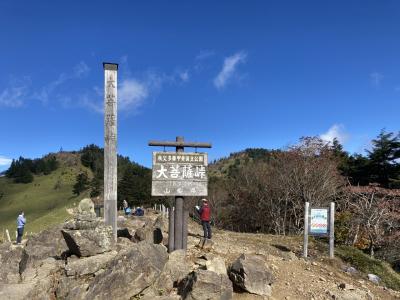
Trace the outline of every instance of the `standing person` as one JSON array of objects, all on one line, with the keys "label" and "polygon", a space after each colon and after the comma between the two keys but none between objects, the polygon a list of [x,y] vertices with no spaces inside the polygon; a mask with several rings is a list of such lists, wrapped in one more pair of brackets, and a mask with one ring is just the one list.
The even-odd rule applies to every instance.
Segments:
[{"label": "standing person", "polygon": [[128,204],[125,198],[123,201],[123,207],[124,211],[128,206]]},{"label": "standing person", "polygon": [[21,211],[17,219],[17,234],[18,232],[17,239],[17,244],[20,244],[22,239],[24,228],[26,222],[26,218],[24,217],[24,213],[25,212]]},{"label": "standing person", "polygon": [[202,205],[199,211],[200,217],[202,223],[204,234],[204,238],[211,239],[212,236],[211,231],[210,220],[211,210],[208,204],[208,203],[207,199],[202,199]]}]

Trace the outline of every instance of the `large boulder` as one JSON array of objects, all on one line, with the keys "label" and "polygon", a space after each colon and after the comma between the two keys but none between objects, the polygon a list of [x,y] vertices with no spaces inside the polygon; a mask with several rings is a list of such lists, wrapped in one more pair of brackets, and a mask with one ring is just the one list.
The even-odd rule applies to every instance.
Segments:
[{"label": "large boulder", "polygon": [[100,226],[92,230],[65,230],[67,229],[61,231],[71,254],[75,254],[79,257],[86,256],[91,256],[102,253],[106,252],[111,251],[114,244],[113,239],[112,228],[109,226]]},{"label": "large boulder", "polygon": [[0,283],[19,283],[21,279],[20,274],[20,263],[22,259],[23,255],[23,250],[21,246],[16,247],[8,243],[0,244]]},{"label": "large boulder", "polygon": [[212,299],[225,300],[232,299],[233,292],[232,283],[229,279],[227,275],[220,275],[214,272],[207,270],[202,270],[200,269],[189,274],[187,278],[184,280],[179,288],[179,293],[183,299],[188,300],[207,300]]},{"label": "large boulder", "polygon": [[163,239],[163,226],[164,222],[162,217],[158,217],[154,222],[150,219],[146,221],[142,228],[138,228],[135,233],[134,238],[137,241],[146,241],[150,243],[158,244],[162,243]]},{"label": "large boulder", "polygon": [[26,269],[33,268],[37,266],[43,260],[49,258],[53,258],[58,259],[62,257],[67,253],[68,249],[67,245],[60,231],[62,226],[56,226],[56,227],[49,229],[43,231],[29,238],[24,249],[23,253],[23,257],[20,264],[20,273],[25,272]]},{"label": "large boulder", "polygon": [[92,275],[101,270],[105,268],[108,263],[117,255],[117,251],[113,251],[105,253],[94,256],[75,259],[68,259],[66,264],[64,268],[67,276],[71,276],[78,277],[85,275],[92,274]]},{"label": "large boulder", "polygon": [[95,277],[93,281],[90,283],[86,299],[130,299],[154,283],[162,271],[168,259],[168,254],[165,247],[161,245],[152,244],[145,242],[141,242],[137,244],[132,244],[132,248],[127,251],[120,252],[113,260],[109,262],[107,269],[102,273]]},{"label": "large boulder", "polygon": [[72,277],[63,277],[58,281],[57,288],[55,291],[56,299],[75,300],[84,300],[86,295],[86,291],[88,287],[88,284],[78,280],[76,278]]},{"label": "large boulder", "polygon": [[190,267],[186,259],[186,251],[182,249],[180,250],[176,250],[169,254],[169,258],[156,282],[155,281],[154,288],[157,290],[161,290],[165,291],[169,293],[176,286],[190,273]]},{"label": "large boulder", "polygon": [[218,256],[208,259],[205,263],[206,269],[210,271],[212,271],[220,275],[227,275],[227,270],[225,265],[225,261],[220,257],[216,257]]},{"label": "large boulder", "polygon": [[270,270],[266,267],[263,259],[257,256],[253,255],[242,254],[231,266],[228,271],[229,277],[232,281],[235,287],[239,289],[250,293],[259,295],[264,296],[271,296],[271,285],[275,280],[274,276]]}]

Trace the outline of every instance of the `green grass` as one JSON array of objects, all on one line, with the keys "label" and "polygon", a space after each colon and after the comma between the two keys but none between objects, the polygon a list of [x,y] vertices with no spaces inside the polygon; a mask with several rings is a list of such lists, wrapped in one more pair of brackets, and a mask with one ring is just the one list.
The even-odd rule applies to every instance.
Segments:
[{"label": "green grass", "polygon": [[382,261],[371,257],[358,249],[348,246],[339,246],[335,248],[335,253],[343,260],[347,262],[353,266],[358,270],[366,274],[371,273],[376,275],[380,277],[385,285],[391,289],[399,291],[400,289],[400,274],[396,273],[391,267],[388,263]]},{"label": "green grass", "polygon": [[[76,174],[84,168],[80,165],[69,167],[62,165],[55,171],[48,175],[35,176],[34,182],[26,184],[17,184],[5,177],[0,177],[0,195],[4,194],[0,199],[0,235],[3,235],[7,228],[10,232],[11,238],[15,239],[16,223],[16,219],[20,211],[23,210],[27,219],[25,230],[26,233],[37,232],[56,224],[62,223],[68,216],[66,208],[71,207],[81,199],[88,195],[82,193],[79,197],[72,194],[72,187],[75,182]],[[55,189],[57,181],[60,188]]]}]

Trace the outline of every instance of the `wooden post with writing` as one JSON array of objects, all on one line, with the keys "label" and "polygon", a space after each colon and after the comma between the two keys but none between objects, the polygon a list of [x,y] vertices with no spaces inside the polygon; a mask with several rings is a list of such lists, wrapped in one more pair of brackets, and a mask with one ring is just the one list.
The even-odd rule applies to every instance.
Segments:
[{"label": "wooden post with writing", "polygon": [[[186,251],[187,245],[188,223],[188,218],[189,214],[188,210],[184,203],[184,197],[180,195],[175,197],[175,210],[172,205],[169,211],[169,244],[168,248],[169,252],[180,249],[185,249]],[[202,148],[210,148],[212,147],[210,143],[185,142],[183,137],[176,137],[176,141],[150,141],[148,146],[153,146],[176,147],[176,153],[183,153],[185,147]],[[206,192],[203,196],[207,195],[207,189]],[[153,164],[155,162],[153,159]]]},{"label": "wooden post with writing", "polygon": [[117,238],[117,78],[118,64],[110,63],[103,63],[105,84],[104,101],[104,132],[105,136],[104,145],[104,217],[106,225],[112,226],[113,234],[115,241]]}]

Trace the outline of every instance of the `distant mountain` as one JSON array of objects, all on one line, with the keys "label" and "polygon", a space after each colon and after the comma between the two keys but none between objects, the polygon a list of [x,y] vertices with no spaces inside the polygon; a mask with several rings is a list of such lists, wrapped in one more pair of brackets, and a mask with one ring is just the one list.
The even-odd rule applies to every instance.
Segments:
[{"label": "distant mountain", "polygon": [[[27,218],[26,232],[36,232],[63,221],[68,217],[67,208],[72,207],[83,198],[90,197],[93,190],[93,184],[101,197],[103,171],[102,160],[103,162],[102,149],[93,144],[78,151],[50,153],[42,157],[55,157],[58,164],[58,168],[45,176],[44,173],[32,174],[34,181],[27,183],[16,183],[14,179],[6,177],[3,171],[0,176],[0,231],[7,229],[11,232],[15,232],[15,220],[21,210],[24,210]],[[138,199],[145,201],[150,200],[151,170],[132,162],[126,157],[118,156],[118,176],[119,180],[125,179],[125,186],[117,193],[125,196],[133,202]],[[86,173],[89,181],[86,189],[78,195],[74,194],[73,189],[79,173]],[[92,156],[93,152],[97,152],[98,156]]]}]

